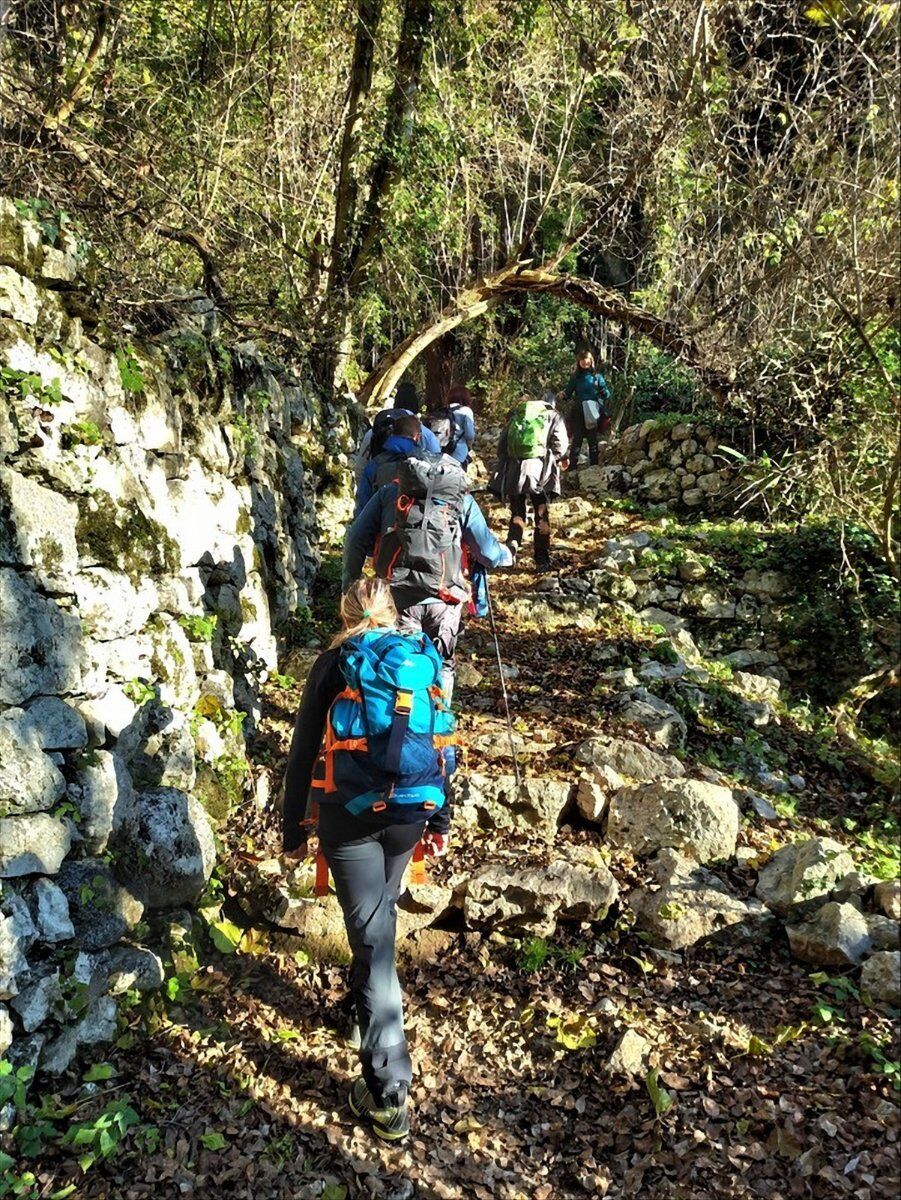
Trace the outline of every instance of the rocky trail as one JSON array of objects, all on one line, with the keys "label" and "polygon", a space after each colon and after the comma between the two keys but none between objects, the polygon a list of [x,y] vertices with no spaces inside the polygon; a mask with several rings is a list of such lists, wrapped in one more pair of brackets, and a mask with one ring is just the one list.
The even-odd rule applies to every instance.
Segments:
[{"label": "rocky trail", "polygon": [[[41,1163],[41,1194],[93,1197],[466,1197],[547,1200],[551,1197],[885,1197],[897,1195],[898,1117],[899,889],[875,878],[897,875],[881,790],[784,699],[790,672],[764,646],[760,620],[783,586],[774,572],[748,565],[727,581],[740,542],[630,511],[621,503],[570,496],[553,510],[558,554],[553,574],[536,577],[526,551],[523,565],[493,582],[524,789],[517,799],[488,624],[472,622],[461,647],[457,696],[469,748],[465,782],[457,789],[453,852],[400,905],[401,952],[415,1075],[413,1137],[403,1149],[384,1149],[352,1121],[343,1101],[356,1064],[342,1040],[343,937],[335,903],[309,899],[309,870],[287,880],[277,871],[274,802],[310,646],[292,654],[267,689],[264,717],[250,748],[254,784],[230,829],[203,918],[171,920],[172,968],[165,996],[137,997],[117,1045],[107,1053],[108,1077],[86,1087],[105,1103],[124,1097],[133,1127],[115,1157],[97,1161],[83,1182],[74,1158]],[[329,626],[335,594],[322,574],[317,619]],[[49,1104],[69,1104],[63,1083]]]}]

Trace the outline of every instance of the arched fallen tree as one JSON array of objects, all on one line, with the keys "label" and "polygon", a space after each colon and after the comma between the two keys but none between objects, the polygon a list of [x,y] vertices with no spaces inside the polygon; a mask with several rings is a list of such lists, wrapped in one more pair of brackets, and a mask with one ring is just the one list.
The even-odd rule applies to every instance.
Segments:
[{"label": "arched fallen tree", "polygon": [[709,363],[691,335],[678,325],[628,301],[621,293],[604,287],[589,279],[524,265],[514,265],[482,279],[463,291],[432,321],[416,330],[384,356],[365,382],[359,394],[362,403],[375,407],[380,407],[408,368],[433,342],[457,327],[479,316],[516,294],[527,293],[553,295],[611,320],[620,322],[640,333],[696,373],[702,383],[720,399],[737,387],[734,377]]}]

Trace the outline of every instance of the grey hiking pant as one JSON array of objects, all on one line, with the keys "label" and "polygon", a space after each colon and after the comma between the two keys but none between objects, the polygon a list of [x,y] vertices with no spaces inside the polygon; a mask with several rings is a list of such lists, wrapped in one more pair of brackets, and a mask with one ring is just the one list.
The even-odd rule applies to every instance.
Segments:
[{"label": "grey hiking pant", "polygon": [[428,604],[420,603],[402,608],[398,605],[399,617],[397,627],[399,632],[407,634],[421,631],[427,634],[435,644],[444,661],[442,676],[442,686],[448,705],[452,699],[455,666],[454,655],[459,638],[464,605],[436,601]]},{"label": "grey hiking pant", "polygon": [[332,874],[352,953],[351,988],[361,1035],[360,1059],[363,1076],[378,1105],[389,1104],[400,1083],[409,1087],[412,1077],[412,1066],[405,1039],[403,1019],[403,1002],[395,961],[396,909],[403,873],[423,832],[423,823],[395,824],[360,835],[359,828],[349,827],[347,814],[324,805],[320,811],[319,830],[320,844]]}]

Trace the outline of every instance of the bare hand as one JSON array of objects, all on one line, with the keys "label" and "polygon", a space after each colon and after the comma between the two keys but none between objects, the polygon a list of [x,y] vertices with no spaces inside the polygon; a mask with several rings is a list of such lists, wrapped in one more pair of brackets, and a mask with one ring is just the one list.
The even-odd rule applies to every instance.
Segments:
[{"label": "bare hand", "polygon": [[315,857],[318,850],[318,838],[311,837],[293,849],[284,851],[281,857],[282,864],[286,873],[290,873],[296,869],[304,862]]},{"label": "bare hand", "polygon": [[423,834],[422,840],[425,856],[433,858],[440,858],[447,854],[449,846],[449,838],[447,834],[444,834],[427,831]]}]

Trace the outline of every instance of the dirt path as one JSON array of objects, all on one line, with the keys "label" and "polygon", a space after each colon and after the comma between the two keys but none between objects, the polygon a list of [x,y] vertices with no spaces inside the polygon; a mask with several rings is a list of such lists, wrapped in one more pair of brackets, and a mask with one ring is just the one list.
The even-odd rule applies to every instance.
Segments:
[{"label": "dirt path", "polygon": [[[198,970],[190,965],[169,988],[172,998],[136,1008],[120,1045],[107,1056],[114,1070],[97,1101],[126,1096],[139,1121],[116,1156],[93,1167],[84,1181],[71,1160],[45,1163],[43,1197],[72,1179],[81,1197],[326,1198],[361,1196],[545,1200],[569,1197],[857,1197],[863,1200],[896,1195],[897,1127],[892,1079],[880,1059],[892,1061],[891,1024],[840,981],[830,983],[790,958],[783,938],[739,951],[700,949],[671,958],[652,954],[621,915],[605,923],[562,926],[553,942],[523,941],[448,926],[437,931],[403,967],[415,1072],[413,1137],[403,1148],[384,1149],[354,1123],[343,1102],[356,1065],[335,1027],[345,989],[342,968],[311,965],[289,940],[253,933],[231,955],[206,952]],[[603,727],[609,716],[597,694],[597,647],[638,645],[614,612],[607,628],[583,630],[571,622],[544,634],[508,618],[508,605],[538,583],[526,565],[494,583],[518,733],[527,741],[526,773],[573,778],[572,744]],[[479,623],[468,630],[460,657],[484,679],[459,691],[474,771],[510,769],[503,756],[499,694],[487,628]],[[594,560],[606,536],[642,525],[632,517],[576,500],[555,508],[560,568],[570,574]],[[290,685],[270,690],[266,722],[254,747],[258,776],[278,780],[299,690]],[[524,849],[506,834],[459,831],[452,857],[434,872],[437,880],[457,877],[488,859],[516,861]],[[627,1028],[649,1039],[659,1076],[629,1078],[606,1074],[610,1052]],[[244,849],[257,857],[276,849],[271,810],[247,805],[228,857]],[[790,832],[780,825],[743,828],[742,839],[762,849]],[[623,886],[641,878],[643,867],[619,853],[610,864]],[[597,831],[573,825],[560,831],[560,840],[599,844]],[[748,892],[752,877],[736,870],[732,883]],[[823,777],[823,797],[842,781]]]}]

